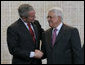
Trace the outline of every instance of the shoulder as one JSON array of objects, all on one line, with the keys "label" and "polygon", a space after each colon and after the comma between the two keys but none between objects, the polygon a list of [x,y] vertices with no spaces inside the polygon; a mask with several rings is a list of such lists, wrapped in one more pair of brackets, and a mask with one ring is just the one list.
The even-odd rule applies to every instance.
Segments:
[{"label": "shoulder", "polygon": [[36,26],[39,31],[40,32],[44,32],[44,30],[38,20],[35,20],[33,24]]},{"label": "shoulder", "polygon": [[52,28],[47,29],[44,33],[46,34],[50,34],[52,32]]},{"label": "shoulder", "polygon": [[49,32],[52,31],[52,28],[50,28],[45,31],[45,32]]},{"label": "shoulder", "polygon": [[34,23],[37,27],[41,27],[41,26],[38,20],[35,20]]},{"label": "shoulder", "polygon": [[64,30],[67,35],[68,33],[74,36],[77,35],[79,35],[79,32],[77,28],[75,27],[70,26],[65,24],[63,24],[62,29],[63,30]]},{"label": "shoulder", "polygon": [[17,29],[19,26],[21,20],[19,19],[13,23],[10,25],[9,25],[7,29]]},{"label": "shoulder", "polygon": [[78,31],[79,30],[75,27],[70,26],[66,24],[62,24],[64,25],[62,27],[66,30],[74,31]]}]

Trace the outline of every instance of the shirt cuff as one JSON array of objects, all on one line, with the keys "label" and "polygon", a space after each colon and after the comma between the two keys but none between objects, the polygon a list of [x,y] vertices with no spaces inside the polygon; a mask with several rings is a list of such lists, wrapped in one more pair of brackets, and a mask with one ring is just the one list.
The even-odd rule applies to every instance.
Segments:
[{"label": "shirt cuff", "polygon": [[35,52],[30,52],[30,58],[33,58],[35,54]]}]

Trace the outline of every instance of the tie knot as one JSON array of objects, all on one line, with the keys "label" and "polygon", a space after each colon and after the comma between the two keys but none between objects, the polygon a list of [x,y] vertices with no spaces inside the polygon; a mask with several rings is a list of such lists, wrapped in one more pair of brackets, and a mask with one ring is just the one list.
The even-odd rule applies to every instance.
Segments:
[{"label": "tie knot", "polygon": [[54,32],[58,31],[56,30],[58,29],[54,29]]},{"label": "tie knot", "polygon": [[28,26],[30,26],[30,23],[27,23]]}]

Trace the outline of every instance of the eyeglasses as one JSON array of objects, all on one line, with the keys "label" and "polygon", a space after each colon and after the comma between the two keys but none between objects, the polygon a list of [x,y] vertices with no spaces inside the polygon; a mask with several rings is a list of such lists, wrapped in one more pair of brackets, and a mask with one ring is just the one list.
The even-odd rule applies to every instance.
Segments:
[{"label": "eyeglasses", "polygon": [[30,18],[36,18],[36,16],[27,16]]},{"label": "eyeglasses", "polygon": [[56,16],[47,16],[47,20],[49,17],[51,19],[55,17]]}]

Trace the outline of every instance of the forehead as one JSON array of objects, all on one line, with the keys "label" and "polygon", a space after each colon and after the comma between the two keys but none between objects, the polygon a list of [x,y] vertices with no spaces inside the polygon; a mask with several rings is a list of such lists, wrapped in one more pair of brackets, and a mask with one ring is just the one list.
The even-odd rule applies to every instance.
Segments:
[{"label": "forehead", "polygon": [[28,14],[30,15],[35,14],[35,11],[33,10],[31,11],[29,11]]},{"label": "forehead", "polygon": [[49,14],[47,15],[51,15],[49,16],[54,15],[55,15],[55,13],[51,11],[47,13]]}]

